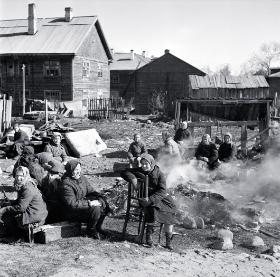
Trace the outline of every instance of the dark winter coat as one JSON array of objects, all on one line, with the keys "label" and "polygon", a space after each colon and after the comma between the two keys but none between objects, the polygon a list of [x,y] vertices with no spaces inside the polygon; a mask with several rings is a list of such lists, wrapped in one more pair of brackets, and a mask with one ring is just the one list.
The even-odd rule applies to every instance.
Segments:
[{"label": "dark winter coat", "polygon": [[43,201],[42,196],[40,192],[34,184],[30,180],[24,185],[22,186],[18,193],[17,199],[14,204],[5,208],[5,213],[12,215],[22,215],[22,220],[21,224],[24,225],[32,223],[36,223],[41,222],[45,220],[48,214],[45,202]]},{"label": "dark winter coat", "polygon": [[220,161],[227,162],[233,159],[236,153],[236,148],[234,144],[230,143],[222,143],[219,148],[218,153],[218,157]]},{"label": "dark winter coat", "polygon": [[184,129],[180,128],[176,131],[174,138],[174,141],[178,143],[179,142],[191,139],[191,134],[189,130],[188,129]]},{"label": "dark winter coat", "polygon": [[149,206],[154,208],[155,216],[155,220],[162,222],[160,223],[172,224],[176,222],[175,217],[176,211],[176,206],[171,196],[168,195],[166,191],[166,180],[163,174],[160,170],[158,166],[155,165],[152,171],[148,173],[143,171],[142,168],[126,169],[128,170],[123,171],[121,175],[126,181],[131,182],[133,179],[138,178],[144,181],[146,175],[148,176],[148,180],[149,184],[148,187],[148,198]]},{"label": "dark winter coat", "polygon": [[131,159],[140,157],[142,154],[147,153],[147,151],[146,147],[144,143],[140,141],[141,142],[132,142],[130,145],[128,152],[128,158]]},{"label": "dark winter coat", "polygon": [[20,143],[29,142],[29,138],[27,134],[24,131],[20,130],[19,131],[14,133],[14,143]]},{"label": "dark winter coat", "polygon": [[208,158],[209,161],[208,164],[211,164],[218,160],[218,151],[216,145],[213,143],[208,144],[208,145],[201,143],[200,143],[197,148],[195,153],[195,157],[198,159],[200,159],[200,157],[204,157]]}]

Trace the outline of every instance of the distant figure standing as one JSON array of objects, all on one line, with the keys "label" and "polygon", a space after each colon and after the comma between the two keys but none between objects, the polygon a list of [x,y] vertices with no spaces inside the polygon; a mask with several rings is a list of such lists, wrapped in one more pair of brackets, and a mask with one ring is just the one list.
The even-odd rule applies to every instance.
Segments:
[{"label": "distant figure standing", "polygon": [[209,134],[204,134],[202,137],[202,139],[196,150],[195,156],[197,160],[199,160],[205,162],[208,166],[209,169],[213,169],[217,168],[219,164],[218,159],[218,151],[215,144],[211,142],[211,140]]},{"label": "distant figure standing", "polygon": [[15,123],[13,127],[14,131],[15,131],[14,136],[13,144],[9,146],[8,150],[6,150],[8,159],[9,158],[13,158],[21,155],[23,150],[23,147],[30,144],[30,141],[28,135],[22,130],[20,128],[18,123]]},{"label": "distant figure standing", "polygon": [[52,136],[52,141],[45,147],[44,152],[47,152],[52,153],[53,157],[64,164],[68,163],[67,162],[67,155],[64,148],[61,144],[62,136],[60,133],[56,132],[54,132]]},{"label": "distant figure standing", "polygon": [[224,141],[220,146],[218,152],[218,157],[220,161],[224,162],[228,162],[234,159],[236,152],[236,148],[232,141],[232,136],[230,133],[226,133],[224,136]]},{"label": "distant figure standing", "polygon": [[133,168],[137,167],[141,167],[140,161],[141,159],[141,155],[148,152],[147,151],[145,144],[141,141],[141,137],[140,134],[134,134],[134,141],[130,144],[128,152],[128,156],[130,164]]},{"label": "distant figure standing", "polygon": [[182,121],[184,122],[181,122],[180,127],[176,132],[174,137],[174,141],[178,143],[178,144],[182,144],[185,141],[191,140],[192,138],[190,131],[186,128],[188,128],[188,123],[186,121]]}]

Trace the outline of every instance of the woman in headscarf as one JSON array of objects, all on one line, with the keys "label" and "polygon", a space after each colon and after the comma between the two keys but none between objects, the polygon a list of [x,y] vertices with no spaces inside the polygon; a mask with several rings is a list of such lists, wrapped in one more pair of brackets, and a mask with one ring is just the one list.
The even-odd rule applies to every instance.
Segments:
[{"label": "woman in headscarf", "polygon": [[167,194],[166,189],[166,181],[164,176],[159,167],[155,164],[155,160],[151,155],[147,154],[143,154],[141,160],[141,168],[128,169],[122,172],[122,177],[127,181],[131,183],[136,190],[137,188],[137,178],[144,180],[148,175],[148,198],[143,198],[139,199],[139,203],[144,209],[147,226],[146,231],[146,241],[147,245],[152,246],[153,244],[152,235],[154,232],[154,226],[155,222],[159,222],[164,224],[164,226],[166,237],[166,248],[172,249],[171,241],[173,232],[173,224],[176,223],[175,215],[176,213],[176,206],[171,196]]},{"label": "woman in headscarf", "polygon": [[109,208],[104,197],[100,194],[94,190],[94,189],[89,183],[86,177],[81,174],[81,163],[77,160],[69,160],[65,167],[66,172],[62,178],[62,182],[61,193],[60,197],[63,205],[63,214],[66,219],[70,221],[78,221],[87,223],[87,231],[88,235],[96,239],[100,239],[99,233],[102,232],[101,227],[106,215],[109,211]]},{"label": "woman in headscarf", "polygon": [[226,133],[224,136],[224,141],[220,146],[218,152],[218,157],[220,161],[224,162],[228,162],[232,160],[235,156],[236,152],[236,148],[232,141],[232,136],[230,133]]},{"label": "woman in headscarf", "polygon": [[18,230],[22,229],[24,230],[28,229],[29,224],[37,223],[38,226],[43,225],[47,216],[47,210],[46,205],[42,198],[41,192],[37,189],[36,184],[32,178],[30,177],[28,168],[20,166],[16,169],[15,174],[14,186],[18,194],[18,198],[9,205],[0,209],[0,217],[8,233],[13,234],[18,234]]}]

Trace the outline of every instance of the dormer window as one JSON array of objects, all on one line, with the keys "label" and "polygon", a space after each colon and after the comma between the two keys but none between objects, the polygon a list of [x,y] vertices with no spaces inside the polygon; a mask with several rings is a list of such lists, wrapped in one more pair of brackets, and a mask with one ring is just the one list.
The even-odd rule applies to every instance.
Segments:
[{"label": "dormer window", "polygon": [[98,64],[98,72],[97,76],[100,77],[104,76],[103,75],[102,67],[101,64]]}]

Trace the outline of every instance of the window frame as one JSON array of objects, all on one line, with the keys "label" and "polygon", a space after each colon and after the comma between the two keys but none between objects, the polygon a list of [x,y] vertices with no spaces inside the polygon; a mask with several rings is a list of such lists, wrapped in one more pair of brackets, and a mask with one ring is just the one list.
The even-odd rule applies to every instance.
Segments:
[{"label": "window frame", "polygon": [[[60,61],[56,60],[47,60],[49,61],[44,61],[43,66],[43,76],[47,78],[53,78],[60,77],[61,75],[61,65]],[[51,73],[52,72],[54,73]]]},{"label": "window frame", "polygon": [[[44,99],[48,99],[46,100],[53,102],[57,101],[61,101],[61,90],[44,90]],[[52,99],[52,97],[47,97],[48,92],[49,93],[58,93],[58,99]]]}]

